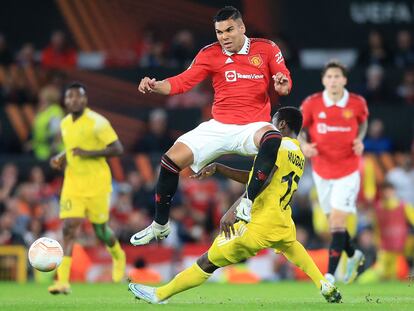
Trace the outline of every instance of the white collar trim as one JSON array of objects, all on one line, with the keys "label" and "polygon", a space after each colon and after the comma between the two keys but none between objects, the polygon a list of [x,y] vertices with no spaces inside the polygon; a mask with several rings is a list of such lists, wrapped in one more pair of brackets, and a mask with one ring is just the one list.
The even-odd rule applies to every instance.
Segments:
[{"label": "white collar trim", "polygon": [[245,40],[243,45],[242,47],[237,53],[233,53],[226,50],[224,48],[222,49],[224,54],[228,56],[231,56],[235,54],[247,55],[249,53],[250,47],[250,39],[246,36],[244,35]]},{"label": "white collar trim", "polygon": [[344,93],[342,98],[337,102],[336,103],[330,99],[326,90],[323,91],[323,100],[326,107],[330,107],[335,106],[343,108],[346,107],[349,97],[349,92],[345,89],[344,88]]}]

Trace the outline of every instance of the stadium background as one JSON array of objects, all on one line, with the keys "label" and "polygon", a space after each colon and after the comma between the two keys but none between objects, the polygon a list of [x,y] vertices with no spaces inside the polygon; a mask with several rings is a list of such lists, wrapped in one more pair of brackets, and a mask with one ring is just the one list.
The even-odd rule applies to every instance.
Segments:
[{"label": "stadium background", "polygon": [[[128,272],[134,276],[134,265],[148,272],[148,278],[167,279],[204,252],[217,231],[218,222],[223,212],[242,190],[242,186],[219,178],[214,178],[201,182],[183,178],[172,209],[173,233],[162,245],[134,248],[127,245],[130,235],[148,224],[151,219],[154,181],[160,156],[180,134],[209,118],[212,90],[207,81],[186,95],[168,97],[140,95],[136,90],[137,81],[144,75],[162,78],[176,74],[184,70],[201,47],[215,40],[211,17],[223,5],[222,1],[159,0],[147,1],[119,0],[104,1],[59,0],[29,1],[18,0],[2,2],[0,15],[0,280],[20,280],[33,279],[49,282],[52,275],[35,275],[27,265],[25,250],[39,236],[61,237],[58,215],[58,198],[62,176],[50,170],[44,157],[38,155],[34,141],[36,120],[46,105],[59,104],[61,91],[66,83],[75,80],[87,85],[90,106],[107,117],[118,133],[127,150],[125,156],[109,160],[115,181],[110,224],[125,245],[128,259]],[[294,82],[293,94],[280,100],[272,93],[273,109],[286,104],[298,106],[306,96],[321,89],[320,69],[330,58],[336,58],[347,64],[350,69],[348,89],[361,94],[368,99],[371,125],[367,151],[361,164],[363,178],[359,206],[359,220],[356,229],[356,242],[368,255],[364,269],[374,263],[378,248],[371,208],[374,198],[378,196],[378,185],[390,175],[402,172],[406,178],[397,185],[397,192],[414,205],[413,194],[406,190],[414,187],[414,170],[412,165],[414,124],[414,48],[412,40],[414,25],[414,1],[341,1],[236,0],[224,2],[240,9],[244,16],[248,36],[271,38],[281,47]],[[293,204],[299,239],[312,253],[323,271],[328,254],[323,249],[329,241],[324,226],[311,210],[316,207],[309,170],[302,179]],[[110,281],[110,257],[94,237],[92,227],[85,222],[75,251],[72,278],[79,281]],[[262,252],[258,257],[236,268],[225,270],[215,278],[236,282],[304,278],[300,273],[272,252]],[[413,252],[408,248],[406,258],[401,257],[399,267],[401,279],[408,278]],[[248,169],[251,160],[228,155],[219,161]],[[67,37],[59,55],[54,54],[51,41],[59,30]]]}]

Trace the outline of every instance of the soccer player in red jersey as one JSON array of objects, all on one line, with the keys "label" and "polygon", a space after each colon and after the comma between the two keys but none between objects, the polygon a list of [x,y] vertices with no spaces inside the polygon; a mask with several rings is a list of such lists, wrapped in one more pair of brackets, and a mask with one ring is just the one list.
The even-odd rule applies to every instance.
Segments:
[{"label": "soccer player in red jersey", "polygon": [[169,234],[169,212],[171,200],[177,189],[180,170],[189,166],[196,172],[221,155],[233,153],[245,155],[257,155],[253,170],[254,175],[247,187],[247,197],[242,200],[239,207],[248,213],[255,198],[264,185],[272,170],[281,141],[281,133],[269,122],[271,109],[268,91],[269,83],[273,80],[274,89],[280,96],[289,94],[292,84],[289,71],[286,67],[280,49],[270,40],[248,38],[245,34],[246,29],[239,11],[233,7],[223,7],[214,18],[214,25],[218,41],[201,49],[188,69],[179,75],[160,81],[144,76],[137,89],[142,93],[156,93],[166,95],[173,95],[186,92],[209,76],[211,76],[215,93],[212,111],[213,119],[203,123],[193,130],[179,137],[175,143],[161,158],[161,168],[155,195],[156,207],[155,220],[150,226],[132,236],[130,241],[134,245],[148,244],[153,239],[163,239]]},{"label": "soccer player in red jersey", "polygon": [[347,268],[344,277],[344,282],[352,282],[358,267],[364,260],[363,253],[353,247],[350,236],[346,229],[346,221],[349,213],[356,214],[356,200],[360,184],[360,177],[358,169],[359,161],[364,149],[363,141],[367,128],[368,109],[365,99],[358,95],[348,92],[345,87],[347,83],[347,70],[340,62],[330,61],[322,71],[322,83],[325,88],[323,92],[315,93],[304,100],[302,106],[304,130],[301,135],[301,144],[304,155],[312,159],[313,176],[320,205],[328,217],[332,240],[329,251],[329,261],[328,272],[325,276],[332,284],[335,280],[334,275],[343,249],[348,254]]}]

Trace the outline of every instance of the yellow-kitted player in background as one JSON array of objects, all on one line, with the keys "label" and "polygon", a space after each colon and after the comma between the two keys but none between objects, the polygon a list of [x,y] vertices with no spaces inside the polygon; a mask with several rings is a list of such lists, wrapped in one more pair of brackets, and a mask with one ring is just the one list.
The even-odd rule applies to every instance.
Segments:
[{"label": "yellow-kitted player in background", "polygon": [[91,222],[98,238],[105,244],[113,259],[113,279],[116,283],[123,278],[125,271],[125,254],[113,233],[107,224],[109,217],[110,194],[112,190],[110,169],[106,161],[107,157],[120,155],[123,151],[122,145],[108,120],[99,114],[87,108],[87,98],[86,89],[82,84],[74,83],[67,87],[64,96],[64,103],[69,113],[61,122],[61,133],[64,145],[65,151],[51,159],[50,163],[53,169],[65,169],[64,180],[60,203],[60,217],[63,221],[63,244],[64,256],[62,262],[57,271],[57,281],[48,289],[51,294],[70,294],[70,287],[69,283],[73,244],[78,230],[85,218]]}]

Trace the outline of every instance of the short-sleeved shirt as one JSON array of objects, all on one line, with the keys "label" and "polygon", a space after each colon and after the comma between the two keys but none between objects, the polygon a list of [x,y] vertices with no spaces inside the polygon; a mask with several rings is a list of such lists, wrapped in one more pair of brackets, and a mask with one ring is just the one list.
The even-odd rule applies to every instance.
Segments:
[{"label": "short-sleeved shirt", "polygon": [[367,120],[368,116],[368,109],[365,99],[357,94],[350,93],[345,89],[344,96],[337,103],[333,103],[328,97],[326,91],[317,93],[310,96],[304,100],[301,107],[303,115],[303,127],[308,129],[311,142],[316,144],[318,155],[311,158],[313,170],[324,179],[337,179],[348,175],[358,170],[360,157],[355,154],[352,148],[354,139],[358,136],[359,125]]},{"label": "short-sleeved shirt", "polygon": [[69,196],[91,197],[106,194],[112,191],[110,169],[106,161],[105,157],[87,157],[73,156],[72,151],[75,148],[80,148],[86,150],[100,150],[119,139],[108,120],[101,115],[89,109],[85,109],[82,115],[74,122],[71,114],[67,115],[61,122],[61,131],[66,154],[66,167],[62,195]]},{"label": "short-sleeved shirt", "polygon": [[185,92],[204,80],[207,76],[211,76],[214,90],[214,99],[212,111],[213,118],[221,123],[242,125],[262,121],[269,122],[271,109],[270,100],[268,93],[269,85],[273,83],[272,76],[279,72],[285,74],[288,78],[291,87],[290,71],[286,68],[281,51],[275,43],[269,40],[250,38],[246,37],[244,45],[238,53],[231,53],[223,49],[218,42],[212,44],[205,47],[198,53],[190,67],[181,74],[167,79],[171,85],[170,96]]},{"label": "short-sleeved shirt", "polygon": [[[272,177],[268,186],[258,195],[253,204],[251,214],[251,221],[247,226],[270,241],[276,241],[290,235],[295,231],[290,204],[291,198],[297,189],[299,181],[303,173],[305,162],[305,158],[300,148],[298,140],[287,137],[283,137],[278,153],[275,165],[278,168]],[[252,174],[251,170],[250,179]]]}]

